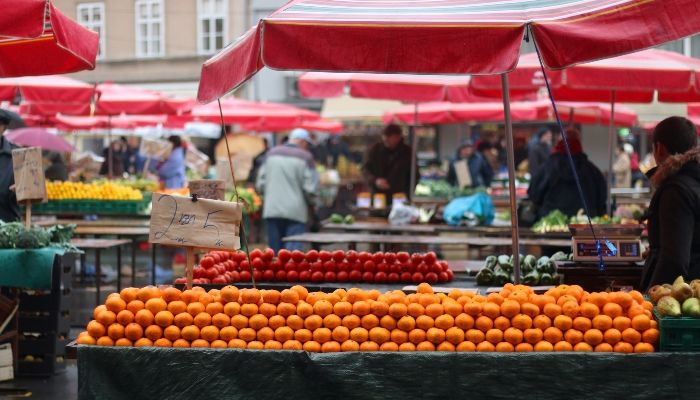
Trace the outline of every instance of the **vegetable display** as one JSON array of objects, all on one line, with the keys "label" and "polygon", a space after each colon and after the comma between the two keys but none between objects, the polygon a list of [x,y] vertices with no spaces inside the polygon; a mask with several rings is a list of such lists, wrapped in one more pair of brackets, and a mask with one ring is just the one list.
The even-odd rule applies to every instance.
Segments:
[{"label": "vegetable display", "polygon": [[[531,230],[538,233],[559,232],[569,232],[569,224],[588,224],[588,219],[583,210],[579,210],[576,216],[569,217],[558,210],[554,210],[543,217],[532,226]],[[628,222],[617,216],[611,218],[607,215],[603,216],[590,218],[593,224],[617,224],[625,222]]]},{"label": "vegetable display", "polygon": [[64,181],[55,181],[51,182],[47,182],[46,186],[49,200],[142,200],[143,196],[140,191],[124,185],[110,181],[105,181],[88,183]]},{"label": "vegetable display", "polygon": [[330,215],[329,220],[330,223],[339,224],[346,224],[350,225],[354,223],[355,221],[354,216],[351,214],[344,216],[340,214],[335,213]]},{"label": "vegetable display", "polygon": [[[253,269],[253,276],[256,281],[305,282],[354,282],[377,283],[420,283],[425,281],[429,283],[448,282],[454,279],[454,275],[446,261],[439,261],[433,252],[423,254],[402,252],[378,252],[374,253],[337,250],[332,252],[311,250],[306,253],[299,251],[280,250],[276,257],[272,249],[255,249],[250,252],[250,259],[242,251],[234,252],[213,251],[205,255],[193,271],[193,284],[222,284],[251,281],[251,264]],[[185,278],[178,278],[174,283],[181,284],[186,282]]]},{"label": "vegetable display", "polygon": [[[557,252],[551,257],[543,256],[538,259],[532,255],[525,256],[521,254],[519,260],[522,277],[522,283],[528,285],[553,285],[559,283],[559,276],[557,272],[556,261],[568,261],[571,257],[563,252]],[[505,284],[514,282],[514,276],[513,255],[503,255],[497,256],[493,255],[486,258],[484,267],[476,276],[477,285],[493,285],[500,286]]]},{"label": "vegetable display", "polygon": [[0,221],[0,249],[31,249],[47,247],[62,247],[68,249],[75,249],[70,243],[76,225],[57,225],[47,228],[35,226],[27,230],[23,224],[19,222],[15,222],[7,223]]},{"label": "vegetable display", "polygon": [[647,293],[653,304],[656,304],[656,312],[662,317],[679,317],[684,316],[689,317],[700,318],[700,279],[694,279],[689,283],[685,282],[684,278],[680,276],[671,284],[654,285],[650,288]]},{"label": "vegetable display", "polygon": [[499,292],[486,296],[454,288],[449,294],[435,293],[429,284],[421,283],[411,295],[398,290],[381,293],[377,290],[338,289],[331,293],[310,292],[301,285],[282,290],[237,289],[234,285],[207,291],[199,287],[183,291],[170,287],[128,288],[108,296],[104,304],[96,307],[92,319],[76,339],[79,345],[198,348],[242,348],[256,350],[304,350],[309,352],[404,351],[514,352],[653,352],[659,336],[656,322],[651,317],[652,306],[638,291],[588,293],[578,286],[560,285],[539,296],[530,286],[506,284]]},{"label": "vegetable display", "polygon": [[483,187],[473,188],[463,188],[461,189],[451,185],[446,180],[424,180],[416,185],[415,194],[416,197],[445,198],[450,199],[456,197],[469,196],[479,192],[483,192],[487,190]]}]

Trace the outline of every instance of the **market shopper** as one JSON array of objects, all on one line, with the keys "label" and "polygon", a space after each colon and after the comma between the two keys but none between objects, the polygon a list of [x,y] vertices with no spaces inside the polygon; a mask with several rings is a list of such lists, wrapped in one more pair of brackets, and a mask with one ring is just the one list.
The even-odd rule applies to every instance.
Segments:
[{"label": "market shopper", "polygon": [[64,181],[68,180],[68,168],[61,154],[57,152],[51,152],[47,157],[50,164],[45,171],[45,179],[49,181]]},{"label": "market shopper", "polygon": [[[258,172],[256,187],[259,193],[264,196],[263,209],[263,217],[265,221],[268,237],[268,245],[277,253],[283,246],[282,237],[300,234],[305,232],[311,209],[315,203],[319,185],[319,180],[312,154],[308,150],[312,143],[309,132],[298,127],[292,131],[286,144],[276,146],[269,150]],[[286,242],[283,247],[291,250],[301,249],[302,243]]]},{"label": "market shopper", "polygon": [[167,159],[160,164],[157,169],[159,178],[164,189],[176,189],[185,187],[185,145],[179,136],[173,135],[168,138],[172,145],[172,149]]},{"label": "market shopper", "polygon": [[[372,193],[382,193],[386,196],[387,204],[392,204],[393,193],[403,193],[409,198],[412,194],[414,189],[410,187],[412,160],[412,150],[404,141],[401,126],[394,124],[389,124],[384,129],[382,136],[382,141],[375,144],[368,150],[362,170]],[[416,170],[416,180],[419,176]]]},{"label": "market shopper", "polygon": [[[124,148],[121,140],[115,140],[110,144],[111,152],[109,148],[104,148],[102,155],[104,159],[99,172],[100,175],[114,177],[120,177],[125,173],[124,162]],[[110,168],[110,163],[111,165],[111,171]]]},{"label": "market shopper", "polygon": [[619,144],[617,150],[616,157],[612,167],[614,175],[614,188],[629,188],[632,184],[632,173],[631,162],[629,154],[626,152],[623,144]]},{"label": "market shopper", "polygon": [[20,217],[19,209],[14,190],[14,177],[12,157],[12,149],[17,148],[4,137],[4,133],[10,123],[10,119],[8,115],[0,110],[0,220],[7,222],[17,221]]},{"label": "market shopper", "polygon": [[528,144],[528,153],[527,157],[528,161],[528,171],[533,177],[545,163],[547,160],[551,152],[552,133],[549,128],[542,128],[533,136]]},{"label": "market shopper", "polygon": [[[570,217],[577,214],[579,210],[584,208],[577,187],[574,175],[567,156],[563,140],[560,140],[543,166],[532,178],[528,191],[528,196],[535,206],[538,219],[555,210],[559,210]],[[579,131],[573,128],[568,128],[565,132],[575,167],[588,208],[591,217],[604,215],[606,210],[607,183],[601,171],[591,162],[583,151]]]},{"label": "market shopper", "polygon": [[470,177],[470,183],[467,187],[489,187],[493,178],[493,171],[488,162],[482,154],[475,150],[473,142],[467,138],[457,150],[454,158],[450,160],[449,168],[447,178],[448,183],[454,186],[459,185],[458,179],[457,168],[456,164],[460,161],[465,160]]},{"label": "market shopper", "polygon": [[673,282],[680,274],[687,280],[700,278],[700,149],[698,149],[697,131],[693,123],[686,118],[674,116],[661,121],[655,128],[652,135],[653,153],[657,166],[648,172],[654,192],[649,208],[648,218],[649,250],[642,276],[641,288],[645,290],[654,285]]}]

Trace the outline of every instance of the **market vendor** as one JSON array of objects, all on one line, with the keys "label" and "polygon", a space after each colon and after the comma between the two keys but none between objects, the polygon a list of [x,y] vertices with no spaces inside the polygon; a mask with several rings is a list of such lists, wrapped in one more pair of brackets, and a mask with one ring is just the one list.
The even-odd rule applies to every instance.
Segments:
[{"label": "market vendor", "polygon": [[3,112],[0,112],[0,220],[7,222],[20,220],[19,208],[13,188],[14,184],[14,177],[12,157],[12,149],[17,148],[5,138],[4,134],[10,122],[9,116]]},{"label": "market vendor", "polygon": [[159,178],[164,189],[176,189],[185,187],[186,182],[185,167],[185,157],[186,145],[184,144],[179,136],[173,135],[168,138],[168,139],[172,145],[172,149],[167,159],[160,163],[157,169]]},{"label": "market vendor", "polygon": [[401,127],[395,124],[385,126],[382,136],[382,141],[375,144],[369,149],[362,169],[372,193],[382,193],[386,195],[387,204],[392,204],[392,198],[394,193],[402,193],[410,197],[414,189],[410,187],[412,159],[411,147],[407,145],[404,141]]},{"label": "market vendor", "polygon": [[646,260],[642,277],[641,288],[645,290],[654,285],[673,282],[680,274],[687,280],[700,278],[700,149],[698,149],[697,132],[693,123],[686,118],[674,116],[661,121],[655,128],[652,135],[653,154],[657,166],[648,172],[654,191],[648,213],[649,254]]},{"label": "market vendor", "polygon": [[[475,187],[489,187],[493,178],[493,170],[484,156],[479,152],[475,150],[473,142],[467,138],[457,150],[455,156],[450,163],[447,178],[448,183],[454,186]],[[465,170],[469,175],[467,181],[460,183],[457,170],[460,168],[459,161],[465,161]]]}]

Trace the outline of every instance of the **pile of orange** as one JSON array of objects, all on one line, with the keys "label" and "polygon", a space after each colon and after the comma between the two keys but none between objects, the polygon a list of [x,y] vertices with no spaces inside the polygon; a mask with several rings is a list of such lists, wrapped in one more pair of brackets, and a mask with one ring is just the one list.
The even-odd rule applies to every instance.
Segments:
[{"label": "pile of orange", "polygon": [[393,291],[382,294],[378,290],[338,289],[332,293],[308,292],[302,285],[283,290],[239,289],[233,286],[207,291],[198,287],[183,291],[173,288],[127,288],[108,297],[105,303],[94,310],[94,318],[78,338],[78,344],[113,346],[194,347],[304,350],[312,352],[369,351],[552,351],[652,352],[659,335],[656,322],[651,317],[652,305],[638,292],[587,293],[579,286],[560,285],[539,296],[529,286],[506,284],[500,292],[484,296],[453,289],[448,295],[433,292],[431,285],[422,283],[415,294]]}]

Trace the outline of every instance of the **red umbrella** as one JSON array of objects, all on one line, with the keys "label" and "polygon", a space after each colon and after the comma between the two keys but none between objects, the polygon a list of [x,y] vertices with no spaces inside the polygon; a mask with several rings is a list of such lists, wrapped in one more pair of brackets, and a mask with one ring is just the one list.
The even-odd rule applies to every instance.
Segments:
[{"label": "red umbrella", "polygon": [[540,51],[544,64],[554,69],[633,52],[700,32],[700,3],[696,0],[546,0],[493,1],[482,0],[292,0],[209,60],[203,65],[198,95],[198,101],[209,102],[241,85],[264,66],[282,70],[307,70],[352,72],[467,74],[500,74],[504,96],[513,239],[517,282],[519,278],[517,214],[515,193],[513,143],[509,106],[508,72],[516,66],[523,37],[527,34]]},{"label": "red umbrella", "polygon": [[69,130],[81,130],[118,128],[121,129],[133,129],[138,127],[159,125],[167,123],[167,115],[123,115],[113,116],[71,116],[59,114],[53,118],[55,126],[60,129]]},{"label": "red umbrella", "polygon": [[11,142],[18,146],[31,147],[39,147],[44,150],[60,152],[70,152],[74,150],[73,146],[60,136],[53,134],[42,128],[30,127],[32,128],[21,128],[12,130],[5,134],[5,137]]},{"label": "red umbrella", "polygon": [[166,96],[162,93],[136,87],[120,85],[112,83],[103,83],[97,85],[96,90],[98,94],[95,106],[95,114],[100,115],[139,114],[153,115],[156,114],[175,114],[187,111],[194,105],[194,101],[187,98],[178,98]]},{"label": "red umbrella", "polygon": [[[286,130],[295,128],[304,121],[311,121],[321,119],[319,114],[305,109],[285,104],[256,102],[232,98],[221,99],[221,106],[224,124],[239,124],[260,127],[268,126],[274,130]],[[198,105],[192,108],[191,112],[182,117],[197,121],[220,123],[221,117],[218,103],[213,102],[205,105]]]},{"label": "red umbrella", "polygon": [[21,109],[23,113],[44,116],[52,116],[59,112],[77,115],[88,114],[94,93],[94,85],[63,76],[55,75],[37,76],[6,78],[0,78],[0,100],[13,101],[18,91],[22,98]]},{"label": "red umbrella", "polygon": [[7,77],[69,73],[83,70],[94,69],[99,40],[97,33],[90,31],[64,15],[47,0],[4,0],[2,13],[0,13],[0,77]]},{"label": "red umbrella", "polygon": [[687,112],[689,117],[700,117],[700,103],[692,103],[687,105]]},{"label": "red umbrella", "polygon": [[265,123],[261,124],[255,123],[242,124],[241,129],[258,132],[279,132],[288,131],[295,128],[303,128],[311,131],[333,133],[341,133],[344,128],[341,122],[322,119],[315,120],[304,120],[298,123],[290,124],[282,123],[278,124],[272,123]]}]

